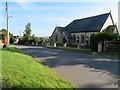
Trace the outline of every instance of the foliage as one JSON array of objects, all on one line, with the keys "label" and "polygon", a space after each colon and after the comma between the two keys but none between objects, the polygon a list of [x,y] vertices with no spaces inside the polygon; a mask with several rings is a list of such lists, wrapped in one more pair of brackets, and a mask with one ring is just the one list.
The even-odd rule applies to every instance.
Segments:
[{"label": "foliage", "polygon": [[35,36],[36,35],[32,35],[31,40],[32,42],[37,43],[35,42],[39,43],[42,43],[43,41],[43,39]]},{"label": "foliage", "polygon": [[31,25],[32,24],[28,23],[25,28],[24,34],[22,39],[19,39],[18,45],[19,44],[34,44],[32,43],[36,44],[36,43],[41,45],[42,43],[46,43],[50,42],[50,39],[46,39],[41,37],[36,37],[35,35],[31,35],[32,30],[31,29]]},{"label": "foliage", "polygon": [[0,53],[2,51],[3,54],[2,59],[2,65],[3,63],[2,72],[2,84],[3,88],[74,88],[74,87],[70,82],[66,81],[53,71],[50,68],[43,65],[37,62],[31,57],[27,55],[21,51],[13,47],[9,47],[9,48],[1,50],[0,49]]},{"label": "foliage", "polygon": [[45,39],[41,37],[37,37],[34,35],[33,34],[30,41],[29,41],[31,45],[32,43],[32,42],[40,44],[48,42],[48,39]]},{"label": "foliage", "polygon": [[101,33],[93,34],[91,35],[90,40],[90,48],[95,51],[97,51],[99,41],[100,43],[100,40],[103,44],[104,40],[110,41],[114,41],[118,39],[118,34],[117,34],[110,32],[99,32]]},{"label": "foliage", "polygon": [[93,34],[90,36],[90,48],[93,50],[97,51],[97,45],[99,41],[96,39],[97,35]]},{"label": "foliage", "polygon": [[11,37],[10,40],[10,44],[13,44],[15,41],[16,40],[15,37]]},{"label": "foliage", "polygon": [[24,40],[26,44],[30,41],[31,37],[31,30],[32,32],[31,28],[31,24],[29,23],[25,26],[24,39]]},{"label": "foliage", "polygon": [[118,37],[118,40],[120,40],[120,34]]},{"label": "foliage", "polygon": [[[3,30],[0,30],[1,33],[2,31],[2,38],[3,38],[7,37],[7,30],[5,29],[1,29]],[[14,35],[10,33],[9,32],[9,36],[12,37]]]}]

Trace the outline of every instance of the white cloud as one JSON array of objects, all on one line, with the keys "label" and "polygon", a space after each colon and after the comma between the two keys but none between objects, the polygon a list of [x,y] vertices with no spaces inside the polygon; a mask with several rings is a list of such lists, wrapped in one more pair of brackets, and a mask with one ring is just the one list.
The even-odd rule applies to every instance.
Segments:
[{"label": "white cloud", "polygon": [[[22,8],[26,10],[30,10],[30,4],[29,6],[28,2],[24,2],[20,3],[22,2],[17,2],[18,5]],[[27,1],[28,0],[26,0],[26,1]]]}]

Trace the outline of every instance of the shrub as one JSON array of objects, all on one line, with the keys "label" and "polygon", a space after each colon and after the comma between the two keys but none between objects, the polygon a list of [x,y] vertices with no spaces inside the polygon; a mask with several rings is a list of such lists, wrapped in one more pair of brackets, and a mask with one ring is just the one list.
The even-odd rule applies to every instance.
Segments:
[{"label": "shrub", "polygon": [[10,44],[13,44],[15,41],[16,40],[15,37],[11,37],[10,40]]},{"label": "shrub", "polygon": [[101,40],[103,46],[104,39],[105,40],[110,41],[114,41],[118,39],[119,36],[117,36],[119,35],[111,32],[99,32],[101,33],[93,34],[91,35],[90,40],[90,48],[95,51],[97,51],[98,47],[98,44]]}]

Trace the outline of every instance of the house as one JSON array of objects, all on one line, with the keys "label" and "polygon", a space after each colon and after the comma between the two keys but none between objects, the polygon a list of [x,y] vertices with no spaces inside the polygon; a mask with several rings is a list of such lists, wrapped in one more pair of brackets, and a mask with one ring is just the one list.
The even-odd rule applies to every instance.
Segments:
[{"label": "house", "polygon": [[62,27],[56,26],[52,34],[51,39],[51,43],[53,46],[55,42],[58,45],[62,45],[67,44],[69,46],[78,46],[76,45],[85,46],[89,46],[90,44],[90,38],[91,34],[101,32],[111,32],[118,33],[117,27],[114,23],[111,13],[112,12],[108,13],[107,13],[99,15],[89,17],[80,19],[73,20],[71,23],[64,27]]}]

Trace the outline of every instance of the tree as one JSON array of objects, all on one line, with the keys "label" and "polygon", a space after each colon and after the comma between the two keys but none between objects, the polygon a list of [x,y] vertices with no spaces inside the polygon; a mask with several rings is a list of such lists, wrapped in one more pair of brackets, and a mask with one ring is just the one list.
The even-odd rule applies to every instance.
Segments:
[{"label": "tree", "polygon": [[42,44],[42,42],[46,42],[47,40],[41,37],[37,37],[34,35],[32,35],[31,38],[30,43],[34,42],[35,43]]},{"label": "tree", "polygon": [[10,44],[13,44],[15,41],[16,40],[15,37],[11,37],[10,40]]},{"label": "tree", "polygon": [[26,44],[29,43],[29,42],[31,38],[31,30],[32,32],[31,28],[31,24],[29,23],[25,26],[24,39],[24,40]]},{"label": "tree", "polygon": [[[5,29],[1,29],[3,30],[0,30],[1,33],[2,31],[2,38],[3,38],[7,37],[7,30]],[[14,35],[10,33],[9,32],[9,36],[12,37]]]},{"label": "tree", "polygon": [[2,38],[8,37],[7,36],[7,30],[5,29],[3,29],[1,30],[2,34]]}]

